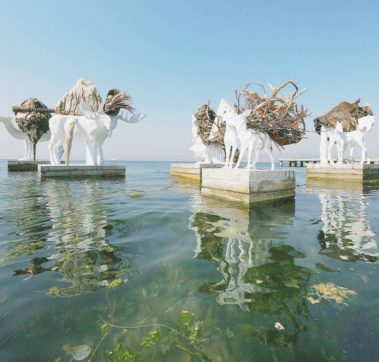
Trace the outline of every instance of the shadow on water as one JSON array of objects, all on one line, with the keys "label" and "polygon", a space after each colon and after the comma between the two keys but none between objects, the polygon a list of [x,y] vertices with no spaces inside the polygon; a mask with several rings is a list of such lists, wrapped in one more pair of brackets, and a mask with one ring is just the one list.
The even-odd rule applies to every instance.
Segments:
[{"label": "shadow on water", "polygon": [[[109,212],[103,202],[104,194],[102,181],[90,180],[79,182],[69,182],[55,179],[44,181],[41,185],[41,193],[24,199],[17,217],[18,234],[22,239],[9,245],[6,253],[7,259],[24,258],[30,255],[29,263],[26,267],[14,270],[14,275],[32,277],[44,272],[52,272],[60,274],[59,286],[51,286],[49,293],[55,296],[73,296],[93,291],[100,287],[113,287],[121,284],[124,279],[123,270],[124,264],[120,258],[116,256],[117,248],[108,241],[107,237],[111,235],[112,227],[107,220]],[[33,182],[29,185],[22,185],[23,192],[37,192]]]},{"label": "shadow on water", "polygon": [[[233,305],[255,317],[257,322],[244,327],[245,337],[256,338],[262,343],[281,347],[296,345],[300,333],[305,329],[308,313],[305,297],[309,290],[310,270],[302,266],[297,265],[296,260],[305,257],[293,247],[285,243],[287,235],[285,226],[291,226],[295,215],[295,201],[291,199],[257,204],[249,208],[243,207],[209,198],[203,197],[198,204],[198,210],[194,212],[190,219],[189,226],[196,234],[195,257],[214,263],[220,274],[220,279],[201,284],[199,288],[200,292],[214,295],[218,304],[222,306]],[[274,325],[278,320],[285,325],[282,331],[280,325]]]},{"label": "shadow on water", "polygon": [[321,248],[320,253],[329,257],[339,259],[345,261],[356,261],[377,262],[379,259],[379,251],[377,242],[374,238],[378,235],[372,230],[366,211],[371,193],[379,189],[379,184],[347,183],[328,181],[308,181],[307,186],[307,191],[318,195],[321,206],[321,211],[320,215],[321,227],[317,237]]}]

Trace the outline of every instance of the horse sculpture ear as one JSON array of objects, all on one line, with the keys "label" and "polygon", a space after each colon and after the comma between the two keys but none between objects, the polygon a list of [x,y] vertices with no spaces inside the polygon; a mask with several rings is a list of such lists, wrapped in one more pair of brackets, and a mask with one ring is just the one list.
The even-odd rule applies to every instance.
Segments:
[{"label": "horse sculpture ear", "polygon": [[81,105],[80,103],[80,110],[84,117],[91,119],[95,119],[95,114],[92,110],[90,106],[86,103],[82,103]]}]

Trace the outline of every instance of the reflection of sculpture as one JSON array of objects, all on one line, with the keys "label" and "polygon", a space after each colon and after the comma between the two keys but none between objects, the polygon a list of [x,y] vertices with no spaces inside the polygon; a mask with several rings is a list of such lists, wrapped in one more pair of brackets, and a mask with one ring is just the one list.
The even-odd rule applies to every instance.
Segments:
[{"label": "reflection of sculpture", "polygon": [[[47,207],[53,227],[49,230],[48,239],[54,247],[48,259],[53,262],[53,271],[61,273],[65,282],[71,284],[67,287],[58,289],[57,294],[62,295],[74,295],[92,291],[104,286],[120,285],[123,281],[121,269],[121,259],[115,255],[115,248],[107,241],[108,229],[107,211],[102,202],[102,183],[95,181],[88,181],[80,185],[76,184],[74,190],[68,182],[57,180],[50,180],[45,183]],[[82,197],[77,198],[73,195],[81,193]]]},{"label": "reflection of sculpture", "polygon": [[[50,294],[68,296],[86,293],[102,287],[112,288],[124,283],[126,270],[125,264],[116,254],[117,248],[107,240],[112,229],[108,219],[109,210],[103,205],[103,182],[91,180],[79,183],[74,183],[58,180],[47,180],[44,184],[44,192],[39,197],[27,198],[17,211],[17,224],[20,240],[11,244],[5,255],[10,259],[21,257],[24,261],[26,255],[30,255],[29,265],[23,269],[16,269],[13,275],[26,275],[32,277],[44,272],[55,272],[63,277],[56,280],[56,285],[51,285]],[[34,179],[25,181],[24,186],[19,192],[30,194],[36,192]]]},{"label": "reflection of sculpture", "polygon": [[93,83],[83,79],[79,79],[71,90],[59,101],[56,109],[60,114],[53,116],[50,120],[49,125],[52,136],[49,145],[50,160],[53,165],[59,165],[57,151],[61,146],[66,145],[66,166],[69,162],[71,145],[73,139],[78,139],[86,141],[86,165],[102,165],[104,161],[103,157],[102,146],[106,138],[111,136],[112,132],[117,125],[117,120],[120,119],[129,123],[135,123],[143,119],[144,115],[136,114],[129,118],[118,114],[121,109],[125,109],[130,112],[134,110],[130,103],[132,98],[125,93],[115,89],[109,91],[104,104],[102,113],[99,110],[101,99]]},{"label": "reflection of sculpture", "polygon": [[374,238],[376,235],[372,230],[366,217],[366,203],[365,196],[359,192],[347,191],[320,190],[319,195],[321,206],[321,220],[323,224],[318,237],[322,248],[322,253],[332,257],[336,257],[345,260],[352,260],[379,261],[379,250],[377,242]]},{"label": "reflection of sculpture", "polygon": [[221,275],[221,281],[205,283],[199,289],[205,293],[215,293],[217,302],[222,305],[235,305],[244,311],[273,317],[279,316],[286,319],[287,327],[281,336],[277,333],[272,322],[272,329],[256,326],[252,327],[250,332],[266,343],[279,344],[278,338],[288,344],[296,343],[298,335],[303,328],[302,321],[307,312],[307,305],[303,297],[307,294],[310,275],[309,270],[296,264],[295,260],[304,256],[290,246],[282,243],[286,235],[285,224],[291,224],[294,216],[294,205],[293,200],[270,205],[259,206],[248,209],[226,206],[222,203],[212,199],[203,198],[201,203],[197,203],[197,209],[191,218],[189,227],[196,232],[197,244],[195,251],[195,258],[208,260],[216,263],[217,269]]},{"label": "reflection of sculpture", "polygon": [[[363,107],[358,106],[360,101],[359,98],[355,103],[342,102],[324,115],[314,119],[315,130],[321,135],[320,152],[320,159],[321,163],[327,163],[332,161],[331,152],[333,147],[340,135],[336,131],[337,122],[341,122],[342,131],[350,133],[357,130],[358,124],[358,120],[363,117],[373,115],[372,110],[369,104]],[[343,163],[343,148],[340,147],[338,154],[338,163]],[[340,128],[338,132],[342,132]]]},{"label": "reflection of sculpture", "polygon": [[[192,138],[193,144],[189,150],[194,151],[195,159],[198,163],[222,163],[222,158],[223,149],[222,136],[220,139],[220,132],[223,133],[222,124],[212,109],[207,105],[203,105],[196,114],[192,116]],[[213,138],[209,137],[213,129]]]}]

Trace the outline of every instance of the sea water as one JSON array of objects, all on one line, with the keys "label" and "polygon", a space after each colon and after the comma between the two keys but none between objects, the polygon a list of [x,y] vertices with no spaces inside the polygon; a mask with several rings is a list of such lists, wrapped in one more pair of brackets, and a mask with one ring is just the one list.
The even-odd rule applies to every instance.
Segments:
[{"label": "sea water", "polygon": [[217,199],[201,197],[198,184],[170,177],[168,162],[124,162],[127,170],[126,179],[39,180],[35,172],[7,173],[6,161],[0,161],[0,361],[295,361],[375,361],[379,356],[379,289],[378,282],[379,185],[318,183],[306,184],[304,169],[296,169],[296,198],[259,204],[250,208]]}]

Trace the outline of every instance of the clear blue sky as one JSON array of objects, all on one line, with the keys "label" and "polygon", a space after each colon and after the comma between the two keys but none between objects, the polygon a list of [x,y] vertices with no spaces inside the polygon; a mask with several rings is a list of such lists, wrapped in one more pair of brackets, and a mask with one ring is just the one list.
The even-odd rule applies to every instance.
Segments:
[{"label": "clear blue sky", "polygon": [[[233,102],[234,90],[250,82],[271,83],[276,85],[290,78],[309,91],[300,99],[311,111],[313,116],[322,114],[342,100],[353,101],[358,97],[372,104],[374,111],[379,110],[379,2],[370,0],[265,1],[185,0],[156,1],[44,0],[0,0],[0,115],[11,115],[11,107],[32,96],[39,97],[46,105],[53,106],[80,76],[94,81],[103,97],[110,88],[121,88],[132,95],[137,109],[148,114],[148,118],[139,124],[131,125],[120,123],[111,139],[107,140],[104,149],[106,158],[145,160],[178,160],[191,159],[191,116],[201,104],[209,101],[216,108],[221,96]],[[21,153],[21,144],[10,137],[0,124],[0,158],[18,158]],[[318,154],[318,138],[311,133],[308,139],[295,146],[288,147],[280,156]],[[379,123],[369,138],[369,155],[379,157],[379,146],[376,140],[379,134]],[[38,151],[41,157],[47,156],[47,144],[41,144]],[[83,154],[82,146],[74,149],[74,156],[80,158]],[[313,130],[311,119],[308,128]]]}]

